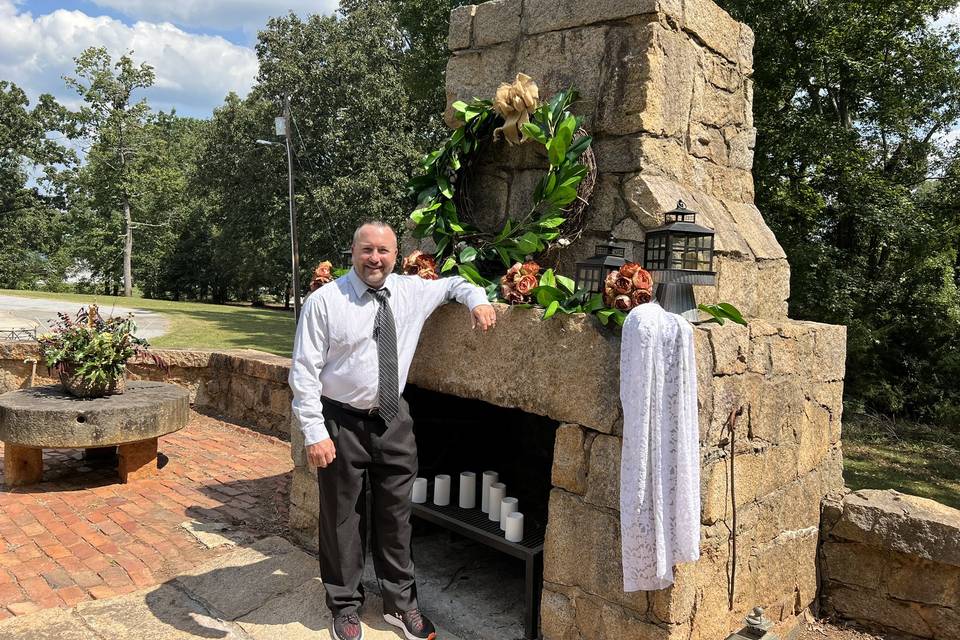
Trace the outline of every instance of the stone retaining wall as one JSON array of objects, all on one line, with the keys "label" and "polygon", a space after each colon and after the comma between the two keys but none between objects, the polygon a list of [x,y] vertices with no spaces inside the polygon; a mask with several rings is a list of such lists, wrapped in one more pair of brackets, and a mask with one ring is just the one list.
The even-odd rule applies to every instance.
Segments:
[{"label": "stone retaining wall", "polygon": [[826,613],[844,619],[851,620],[891,637],[942,640],[960,640],[960,511],[931,500],[892,491],[863,490],[825,500],[822,520],[823,540],[820,559],[822,578],[821,600]]},{"label": "stone retaining wall", "polygon": [[[188,388],[194,406],[242,423],[255,424],[258,428],[280,435],[288,436],[290,431],[290,393],[286,381],[289,359],[253,350],[199,350],[151,349],[171,366],[168,374],[145,364],[132,363],[128,366],[129,378],[171,382]],[[0,342],[0,393],[28,385],[33,365],[27,361],[31,359],[39,360],[38,345],[32,342]],[[52,376],[39,361],[36,366],[36,384],[53,384],[57,382],[55,372]]]}]

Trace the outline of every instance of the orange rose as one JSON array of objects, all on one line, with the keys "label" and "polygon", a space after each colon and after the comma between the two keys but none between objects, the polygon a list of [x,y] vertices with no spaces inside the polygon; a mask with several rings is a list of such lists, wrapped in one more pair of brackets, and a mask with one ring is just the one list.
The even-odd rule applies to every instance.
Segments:
[{"label": "orange rose", "polygon": [[633,288],[632,281],[628,278],[619,274],[614,280],[612,287],[617,294],[622,295],[628,295]]},{"label": "orange rose", "polygon": [[523,275],[516,283],[515,287],[518,293],[524,296],[528,295],[531,291],[531,290],[537,286],[537,279],[532,275]]},{"label": "orange rose", "polygon": [[641,267],[639,263],[633,262],[627,262],[622,266],[620,267],[619,271],[622,276],[629,278],[633,278],[633,277]]},{"label": "orange rose", "polygon": [[536,277],[540,270],[540,266],[536,262],[532,261],[527,261],[521,266],[520,271],[521,275],[525,276],[528,275]]},{"label": "orange rose", "polygon": [[314,271],[313,276],[309,285],[311,291],[315,291],[325,284],[329,283],[333,280],[332,269],[332,264],[328,261],[323,261],[317,265]]},{"label": "orange rose", "polygon": [[521,276],[522,276],[521,271],[522,267],[521,263],[517,262],[507,270],[505,277],[507,281],[512,283],[518,281]]},{"label": "orange rose", "polygon": [[653,282],[651,274],[647,271],[641,268],[632,277],[632,283],[635,288],[645,290],[652,290]]},{"label": "orange rose", "polygon": [[633,305],[637,306],[648,303],[652,300],[652,292],[648,289],[635,289],[630,295]]},{"label": "orange rose", "polygon": [[417,262],[418,258],[423,255],[421,251],[415,250],[407,256],[403,258],[402,265],[402,272],[406,275],[416,275],[420,268]]},{"label": "orange rose", "polygon": [[425,254],[421,253],[415,260],[416,265],[422,270],[424,269],[431,270],[435,270],[436,266],[436,261],[433,255],[429,254]]},{"label": "orange rose", "polygon": [[420,278],[428,280],[437,280],[439,277],[437,273],[432,269],[422,268],[417,274]]},{"label": "orange rose", "polygon": [[631,298],[627,295],[618,295],[614,300],[613,308],[623,311],[627,311],[631,309],[633,305]]},{"label": "orange rose", "polygon": [[509,304],[518,304],[526,301],[523,295],[521,294],[512,287],[508,285],[501,285],[501,297]]}]

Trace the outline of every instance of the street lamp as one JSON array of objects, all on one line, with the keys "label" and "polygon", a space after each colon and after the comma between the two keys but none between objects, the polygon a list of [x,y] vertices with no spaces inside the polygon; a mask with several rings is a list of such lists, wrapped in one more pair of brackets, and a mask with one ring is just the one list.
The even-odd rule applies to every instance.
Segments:
[{"label": "street lamp", "polygon": [[299,266],[298,232],[294,192],[293,163],[290,129],[290,105],[289,96],[285,97],[284,115],[275,119],[276,134],[285,136],[285,144],[257,138],[256,144],[272,146],[285,146],[287,154],[288,166],[289,212],[291,247],[292,277],[294,306],[295,312],[295,324],[299,321],[301,303],[300,299]]}]

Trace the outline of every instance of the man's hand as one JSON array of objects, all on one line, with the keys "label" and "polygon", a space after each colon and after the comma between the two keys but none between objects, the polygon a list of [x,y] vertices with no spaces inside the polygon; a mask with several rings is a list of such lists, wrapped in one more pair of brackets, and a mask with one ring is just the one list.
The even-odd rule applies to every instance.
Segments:
[{"label": "man's hand", "polygon": [[331,464],[336,457],[335,445],[330,437],[306,447],[306,452],[309,465],[313,467],[324,468]]},{"label": "man's hand", "polygon": [[479,326],[482,331],[486,331],[496,325],[496,313],[493,306],[489,304],[483,304],[475,307],[472,311],[472,328],[476,328]]}]

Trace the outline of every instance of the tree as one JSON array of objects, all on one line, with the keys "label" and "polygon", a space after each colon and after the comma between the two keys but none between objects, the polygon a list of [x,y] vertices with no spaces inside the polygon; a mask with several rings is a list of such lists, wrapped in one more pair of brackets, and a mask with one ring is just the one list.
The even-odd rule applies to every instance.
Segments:
[{"label": "tree", "polygon": [[[104,47],[90,47],[74,59],[76,64],[75,77],[64,77],[66,84],[75,89],[85,103],[74,115],[77,136],[87,141],[86,183],[93,206],[105,223],[101,228],[110,228],[118,210],[122,211],[123,263],[124,296],[131,296],[133,283],[132,262],[134,227],[132,201],[134,194],[131,166],[141,149],[139,138],[150,110],[145,98],[133,103],[134,90],[151,86],[154,80],[153,68],[145,62],[136,67],[130,55],[124,55],[114,64]],[[112,243],[109,237],[105,237],[107,250]]]},{"label": "tree", "polygon": [[934,30],[932,20],[955,3],[944,0],[805,2],[797,0],[728,0],[721,4],[755,29],[755,110],[758,135],[754,173],[757,183],[757,203],[783,246],[792,265],[792,316],[848,325],[847,394],[855,406],[928,418],[942,417],[960,405],[955,378],[960,374],[955,355],[943,358],[933,354],[950,352],[960,330],[956,281],[958,210],[941,206],[940,172],[950,156],[939,136],[955,126],[960,110],[960,49],[955,29]]},{"label": "tree", "polygon": [[[6,81],[0,81],[0,286],[14,288],[56,284],[61,280],[67,265],[61,243],[63,231],[60,199],[51,191],[42,192],[39,187],[43,184],[49,186],[59,171],[58,166],[70,165],[75,159],[72,153],[57,142],[47,137],[47,133],[64,129],[64,110],[49,94],[42,95],[33,109],[29,109],[29,100],[19,87]],[[27,165],[42,170],[32,185],[25,169]]]}]

